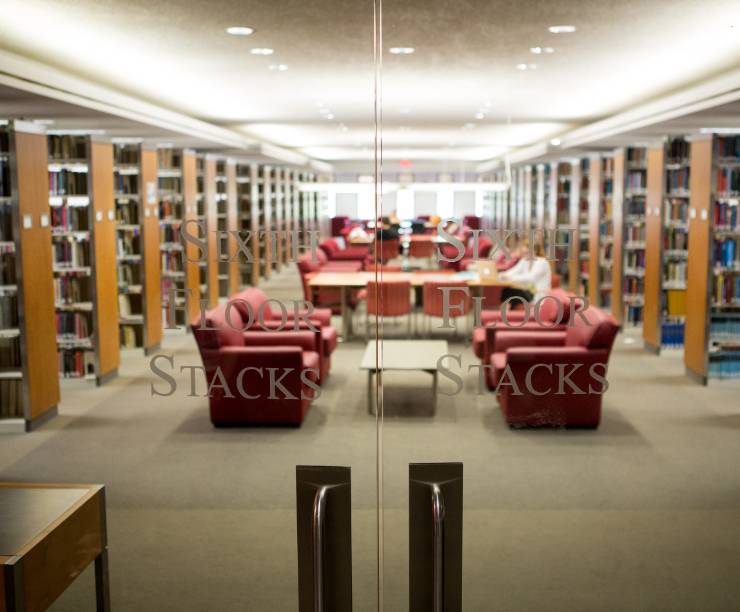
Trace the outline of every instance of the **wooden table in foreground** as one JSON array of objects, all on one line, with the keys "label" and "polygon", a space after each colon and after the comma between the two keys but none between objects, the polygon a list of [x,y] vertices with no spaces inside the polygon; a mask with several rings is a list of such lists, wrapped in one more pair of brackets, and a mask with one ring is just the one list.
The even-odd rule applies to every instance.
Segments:
[{"label": "wooden table in foreground", "polygon": [[110,608],[107,549],[105,494],[103,485],[4,483],[0,483],[0,561],[2,568],[0,575],[0,612],[39,612],[47,609],[90,563],[95,562],[96,603],[98,612],[108,612]]},{"label": "wooden table in foreground", "polygon": [[[349,295],[351,290],[365,288],[369,282],[376,279],[376,272],[319,272],[308,281],[312,291],[321,287],[340,289],[340,306],[342,321],[342,337],[348,339],[351,335],[351,318],[349,314]],[[422,287],[425,281],[439,281],[460,280],[473,289],[477,289],[488,286],[517,287],[515,283],[499,280],[495,281],[469,277],[464,273],[444,272],[445,271],[433,272],[424,271],[424,273],[414,272],[384,272],[377,277],[385,281],[403,280],[410,282],[412,287]],[[315,295],[312,295],[312,301],[316,303]]]},{"label": "wooden table in foreground", "polygon": [[394,370],[421,371],[430,373],[433,379],[432,386],[433,408],[436,412],[437,394],[437,363],[440,357],[448,353],[448,342],[443,340],[383,340],[378,343],[374,341],[368,341],[360,368],[368,371],[368,386],[367,390],[368,412],[373,415],[373,376],[380,371]]}]

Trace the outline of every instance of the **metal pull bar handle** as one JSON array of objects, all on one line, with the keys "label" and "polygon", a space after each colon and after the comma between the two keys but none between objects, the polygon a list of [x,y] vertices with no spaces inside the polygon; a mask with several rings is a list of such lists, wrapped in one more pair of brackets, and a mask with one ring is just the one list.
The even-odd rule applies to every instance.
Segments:
[{"label": "metal pull bar handle", "polygon": [[314,570],[314,612],[324,612],[324,584],[323,573],[324,551],[324,536],[327,492],[330,486],[324,485],[317,489],[314,499],[312,517],[313,552]]},{"label": "metal pull bar handle", "polygon": [[444,496],[438,484],[432,482],[431,486],[433,534],[433,612],[442,612],[444,599],[444,525],[445,513]]}]

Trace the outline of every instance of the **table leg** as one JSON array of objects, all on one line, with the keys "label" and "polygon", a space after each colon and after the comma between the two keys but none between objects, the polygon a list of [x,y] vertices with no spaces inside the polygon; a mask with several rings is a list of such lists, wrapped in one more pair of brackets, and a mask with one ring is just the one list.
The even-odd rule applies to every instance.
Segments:
[{"label": "table leg", "polygon": [[95,560],[95,580],[97,612],[110,612],[109,572],[108,569],[108,552],[106,546]]},{"label": "table leg", "polygon": [[345,286],[341,286],[340,293],[341,298],[340,303],[340,309],[342,321],[342,334],[345,341],[349,340],[349,338],[351,331],[348,315],[347,293],[349,289]]}]

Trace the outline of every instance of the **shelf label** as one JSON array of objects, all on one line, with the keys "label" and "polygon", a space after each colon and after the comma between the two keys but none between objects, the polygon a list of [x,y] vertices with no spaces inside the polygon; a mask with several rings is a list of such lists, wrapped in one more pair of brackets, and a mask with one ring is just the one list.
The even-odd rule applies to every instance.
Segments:
[{"label": "shelf label", "polygon": [[31,229],[33,226],[32,219],[32,215],[26,213],[23,217],[23,228],[26,229]]},{"label": "shelf label", "polygon": [[706,209],[702,209],[700,213],[700,216],[701,220],[706,221],[708,218],[708,212]]},{"label": "shelf label", "polygon": [[49,215],[43,212],[40,216],[40,225],[43,229],[44,228],[49,226]]},{"label": "shelf label", "polygon": [[109,210],[107,216],[109,221],[113,221],[114,219],[114,212],[113,210]]},{"label": "shelf label", "polygon": [[102,222],[103,218],[103,212],[101,211],[96,211],[96,222]]},{"label": "shelf label", "polygon": [[146,185],[147,202],[150,206],[156,204],[157,199],[157,195],[156,182],[152,181],[148,181]]},{"label": "shelf label", "polygon": [[689,216],[691,219],[695,219],[696,217],[696,209],[692,207],[691,207],[689,211]]}]

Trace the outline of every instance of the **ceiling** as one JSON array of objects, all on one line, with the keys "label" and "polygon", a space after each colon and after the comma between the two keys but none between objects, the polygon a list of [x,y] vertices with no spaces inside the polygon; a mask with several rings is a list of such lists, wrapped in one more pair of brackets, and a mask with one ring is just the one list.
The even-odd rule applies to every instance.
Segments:
[{"label": "ceiling", "polygon": [[[736,0],[521,0],[383,0],[382,153],[390,166],[407,159],[415,165],[471,163],[502,156],[703,80],[740,65],[740,3]],[[237,132],[245,137],[273,143],[334,164],[370,168],[374,131],[373,5],[371,0],[240,0],[3,0],[0,40],[3,49],[142,100]],[[92,113],[76,115],[66,108],[34,109],[38,113],[70,112],[67,121],[106,120]],[[248,25],[256,29],[249,37],[227,35],[226,26]],[[575,34],[551,34],[549,25],[575,24]],[[387,49],[396,46],[415,47],[413,55],[391,55]],[[248,52],[253,47],[273,47],[274,55],[259,57]],[[555,53],[534,55],[530,47],[552,47]],[[128,123],[114,129],[135,131],[143,126]],[[1,91],[0,110],[13,107]],[[535,69],[519,70],[517,64],[536,64]],[[284,64],[288,70],[269,69]]]}]

